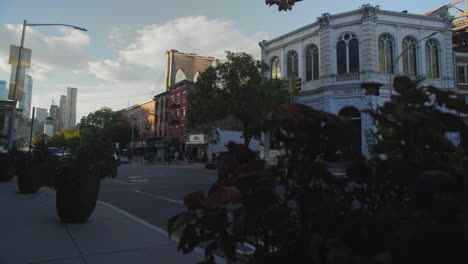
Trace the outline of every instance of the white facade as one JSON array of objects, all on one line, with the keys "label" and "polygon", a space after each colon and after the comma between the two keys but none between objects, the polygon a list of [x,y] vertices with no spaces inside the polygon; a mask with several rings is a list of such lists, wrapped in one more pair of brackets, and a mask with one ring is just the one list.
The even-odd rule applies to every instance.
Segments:
[{"label": "white facade", "polygon": [[[380,10],[378,6],[364,5],[359,9],[335,15],[325,14],[318,18],[316,22],[269,41],[263,41],[259,43],[262,49],[262,60],[271,66],[273,61],[278,58],[281,71],[282,78],[288,77],[288,55],[292,51],[297,53],[298,61],[297,76],[302,79],[302,89],[298,96],[297,101],[317,109],[338,115],[345,107],[351,107],[359,111],[367,109],[371,106],[381,105],[390,98],[392,92],[391,83],[394,77],[404,72],[403,67],[410,68],[411,62],[415,62],[416,74],[411,77],[424,79],[423,84],[446,89],[455,89],[454,72],[454,61],[452,43],[451,19],[447,17],[434,17]],[[306,65],[306,52],[311,45],[316,45],[318,52],[318,65],[311,63],[318,68],[318,75],[315,79],[305,72],[311,69],[311,64]],[[364,155],[368,157],[368,152],[365,134],[372,125],[372,121],[368,115],[361,113],[361,150]],[[379,39],[387,36],[392,44],[388,49],[388,64],[384,63],[384,58],[379,55]],[[414,40],[416,57],[408,57],[411,51],[402,43],[409,39]],[[344,42],[343,38],[357,38],[357,52],[352,52],[348,42]],[[351,60],[351,54],[355,54],[358,59],[357,65],[352,69]],[[377,87],[379,93],[366,92],[365,87],[370,86]],[[266,136],[264,154],[268,159],[268,139]],[[339,58],[347,65],[338,64]],[[381,65],[387,65],[387,69],[382,70]],[[435,45],[435,51],[431,50],[431,44]]]},{"label": "white facade", "polygon": [[44,126],[44,134],[51,137],[52,135],[53,137],[54,131],[54,126],[55,125],[46,123]]},{"label": "white facade", "polygon": [[[211,157],[211,153],[216,152],[214,153],[229,151],[226,147],[227,144],[231,141],[232,141],[238,144],[244,144],[244,139],[242,136],[243,132],[242,131],[238,131],[226,130],[218,129],[219,139],[219,141],[215,144],[209,144],[208,151],[208,153]],[[249,149],[257,153],[260,149],[260,141],[256,139],[252,138],[249,144]]]}]

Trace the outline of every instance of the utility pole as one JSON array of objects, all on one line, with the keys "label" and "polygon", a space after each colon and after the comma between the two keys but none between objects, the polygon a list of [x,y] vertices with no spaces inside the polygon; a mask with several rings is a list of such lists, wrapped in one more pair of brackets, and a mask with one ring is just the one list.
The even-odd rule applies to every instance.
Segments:
[{"label": "utility pole", "polygon": [[35,113],[35,107],[33,107],[33,109],[31,123],[30,135],[29,142],[29,149],[31,152],[32,146],[32,137],[34,125]]}]

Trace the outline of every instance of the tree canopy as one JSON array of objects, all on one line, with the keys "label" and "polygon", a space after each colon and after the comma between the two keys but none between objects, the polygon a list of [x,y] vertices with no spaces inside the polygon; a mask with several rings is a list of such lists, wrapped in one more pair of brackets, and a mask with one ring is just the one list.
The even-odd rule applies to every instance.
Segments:
[{"label": "tree canopy", "polygon": [[[119,142],[120,146],[125,146],[129,144],[131,140],[131,125],[125,118],[121,112],[115,111],[108,107],[102,107],[101,109],[91,113],[87,116],[82,118],[80,122],[80,130],[91,128],[98,128],[102,129],[103,134],[114,142]],[[135,131],[134,134],[139,135]]]},{"label": "tree canopy", "polygon": [[201,74],[194,87],[189,93],[188,100],[187,118],[189,127],[203,130],[205,132],[211,132],[216,126],[216,122],[231,117],[242,122],[244,142],[247,146],[253,137],[259,137],[262,132],[270,130],[272,128],[276,114],[279,110],[280,105],[287,102],[288,92],[282,81],[275,79],[268,79],[264,77],[268,70],[268,66],[261,62],[254,60],[253,57],[245,53],[237,53],[227,52],[227,61],[219,64],[215,67],[210,67]]}]

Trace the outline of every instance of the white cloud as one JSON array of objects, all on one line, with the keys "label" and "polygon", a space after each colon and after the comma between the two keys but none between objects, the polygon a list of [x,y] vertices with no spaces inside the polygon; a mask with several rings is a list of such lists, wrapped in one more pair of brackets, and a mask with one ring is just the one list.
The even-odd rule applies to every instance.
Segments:
[{"label": "white cloud", "polygon": [[[82,32],[74,29],[66,28],[59,28],[60,36],[45,36],[39,31],[31,27],[27,27],[25,41],[25,47],[32,49],[32,64],[37,67],[30,72],[32,77],[46,79],[47,72],[58,69],[63,69],[75,71],[78,70],[86,70],[88,66],[87,61],[87,56],[83,48],[90,43],[89,36]],[[22,25],[5,24],[0,29],[0,57],[9,58],[9,50],[12,43],[18,45],[21,37]],[[4,68],[4,60],[0,64],[0,71],[10,71]],[[32,75],[37,73],[37,76]]]},{"label": "white cloud", "polygon": [[160,25],[151,25],[145,26],[138,31],[136,41],[128,45],[124,50],[120,51],[120,57],[123,61],[157,70],[163,69],[165,62],[165,52],[171,49],[175,49],[181,52],[194,53],[201,55],[221,55],[228,51],[238,52],[242,51],[247,52],[259,52],[260,49],[258,45],[259,37],[267,38],[266,33],[257,33],[252,36],[249,36],[235,28],[234,22],[226,20],[218,19],[210,20],[202,15],[195,17],[188,17],[176,19]]},{"label": "white cloud", "polygon": [[147,81],[139,81],[141,82],[127,83],[111,83],[113,84],[104,83],[94,86],[80,86],[75,84],[71,84],[67,86],[78,88],[77,113],[77,121],[83,116],[89,115],[89,113],[99,109],[104,106],[110,107],[114,110],[119,110],[135,104],[141,103],[152,98],[153,84]]},{"label": "white cloud", "polygon": [[124,66],[120,64],[121,63],[117,61],[107,60],[101,61],[89,62],[89,72],[94,75],[100,79],[107,81],[114,82],[127,82],[141,80],[145,78],[129,67]]},{"label": "white cloud", "polygon": [[33,79],[36,80],[42,80],[40,81],[48,80],[48,76],[47,75],[48,69],[44,68],[40,66],[36,65],[33,64],[29,70],[27,74],[35,78]]}]

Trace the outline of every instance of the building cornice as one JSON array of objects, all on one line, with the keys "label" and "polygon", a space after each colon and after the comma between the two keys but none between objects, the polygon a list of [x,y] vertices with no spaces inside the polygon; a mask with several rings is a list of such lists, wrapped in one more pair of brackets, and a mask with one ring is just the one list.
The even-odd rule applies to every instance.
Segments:
[{"label": "building cornice", "polygon": [[[328,19],[328,21],[345,17],[356,15],[362,15],[362,9],[356,9],[351,11],[340,13],[334,15],[324,14],[312,23],[277,37],[271,40],[267,41],[263,41],[258,44],[262,47],[265,47],[273,43],[284,39],[294,35],[303,31],[314,27],[319,26],[319,29],[322,28],[320,20],[324,18]],[[375,11],[378,16],[380,14],[407,18],[420,19],[430,21],[448,22],[447,18],[434,17],[417,14],[405,13],[394,11],[383,10],[377,9]],[[343,24],[329,25],[333,28],[342,27],[351,23],[341,23]],[[415,26],[412,24],[398,23],[403,26],[407,26],[412,25],[413,28]],[[276,47],[272,49],[266,49],[266,51],[277,49],[279,47]],[[353,23],[357,24],[363,22],[360,20]],[[437,29],[434,27],[426,27],[429,29]],[[290,42],[280,45],[281,46],[287,45]],[[380,20],[383,25],[386,22]],[[440,28],[436,30],[441,30]],[[296,40],[291,42],[296,42]]]}]

